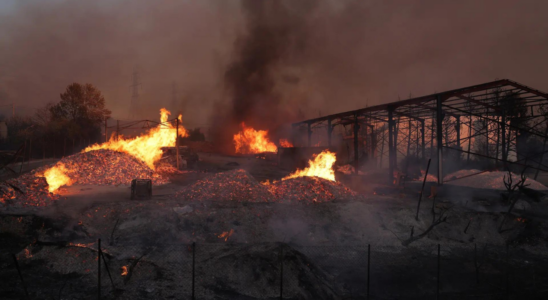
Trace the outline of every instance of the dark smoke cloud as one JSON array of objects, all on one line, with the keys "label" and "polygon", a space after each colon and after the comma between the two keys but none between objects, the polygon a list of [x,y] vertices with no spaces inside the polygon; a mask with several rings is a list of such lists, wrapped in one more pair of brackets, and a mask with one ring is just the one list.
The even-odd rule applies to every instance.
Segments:
[{"label": "dark smoke cloud", "polygon": [[[261,127],[298,118],[297,113],[300,109],[306,118],[392,101],[412,95],[416,96],[503,78],[509,78],[548,92],[545,79],[548,62],[544,57],[548,50],[548,23],[543,14],[548,7],[548,2],[540,0],[513,1],[509,0],[463,1],[432,0],[386,1],[350,0],[298,1],[148,1],[144,0],[48,1],[14,1],[13,8],[0,12],[0,105],[14,102],[30,112],[49,101],[58,101],[59,94],[71,82],[91,82],[102,90],[115,117],[126,117],[130,98],[131,74],[137,65],[141,75],[141,110],[148,118],[155,118],[159,106],[170,105],[172,98],[172,81],[177,83],[177,94],[188,103],[177,108],[186,112],[185,119],[197,125],[228,121],[245,120]],[[211,117],[212,111],[226,110],[231,119]]]}]

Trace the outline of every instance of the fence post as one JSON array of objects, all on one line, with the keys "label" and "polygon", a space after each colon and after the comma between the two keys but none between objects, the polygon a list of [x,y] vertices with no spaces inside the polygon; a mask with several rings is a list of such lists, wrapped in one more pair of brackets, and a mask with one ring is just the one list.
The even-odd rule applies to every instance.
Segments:
[{"label": "fence post", "polygon": [[27,299],[30,299],[27,288],[21,273],[20,268],[18,263],[17,258],[15,254],[12,254],[13,259],[17,270],[21,281],[23,286],[24,291]]},{"label": "fence post", "polygon": [[196,244],[197,243],[193,242],[192,247],[192,300],[196,299],[195,298],[195,258],[196,248]]},{"label": "fence post", "polygon": [[97,295],[99,300],[101,299],[101,239],[98,239],[98,293]]},{"label": "fence post", "polygon": [[283,299],[283,260],[284,256],[283,251],[283,243],[280,247],[280,299]]},{"label": "fence post", "polygon": [[437,259],[437,297],[436,299],[440,300],[440,244],[438,244]]},{"label": "fence post", "polygon": [[371,252],[370,249],[370,244],[368,244],[368,255],[367,272],[367,300],[371,299],[370,298],[370,256]]},{"label": "fence post", "polygon": [[506,298],[509,299],[510,299],[510,283],[509,276],[510,271],[509,256],[509,246],[510,245],[506,244]]}]

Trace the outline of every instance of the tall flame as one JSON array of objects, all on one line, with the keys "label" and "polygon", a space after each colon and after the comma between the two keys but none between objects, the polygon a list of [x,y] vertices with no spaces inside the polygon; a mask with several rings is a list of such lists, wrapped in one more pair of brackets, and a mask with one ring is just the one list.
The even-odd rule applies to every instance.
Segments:
[{"label": "tall flame", "polygon": [[235,152],[243,154],[251,154],[267,152],[277,152],[277,146],[269,140],[267,136],[268,132],[267,130],[256,130],[250,127],[246,127],[244,123],[241,123],[242,131],[234,135]]},{"label": "tall flame", "polygon": [[336,161],[336,154],[328,150],[324,150],[319,154],[314,156],[313,160],[309,160],[309,166],[302,170],[298,170],[295,172],[282,179],[283,180],[299,177],[309,176],[313,176],[323,178],[328,180],[335,181],[335,176],[334,171],[332,167]]},{"label": "tall flame", "polygon": [[290,148],[294,147],[294,145],[286,139],[280,139],[279,142],[280,142],[280,146],[286,148]]},{"label": "tall flame", "polygon": [[[146,163],[151,169],[155,169],[154,163],[160,159],[162,155],[161,147],[170,147],[175,146],[176,140],[176,134],[177,128],[168,122],[168,118],[171,113],[164,108],[160,109],[161,118],[161,122],[157,127],[153,128],[143,135],[133,138],[126,139],[122,137],[118,137],[118,139],[111,138],[109,141],[102,144],[96,144],[86,148],[84,152],[96,150],[105,149],[126,153]],[[49,191],[54,192],[63,185],[69,185],[73,183],[67,175],[68,170],[64,164],[58,163],[57,165],[45,171],[44,176],[49,186]],[[188,136],[187,130],[181,125],[183,116],[179,115],[178,118],[179,122],[178,135],[182,137]]]},{"label": "tall flame", "polygon": [[[160,109],[161,119],[160,117],[161,123],[156,127],[151,129],[147,134],[129,139],[125,139],[121,137],[117,140],[112,138],[106,143],[93,145],[85,149],[84,152],[102,149],[106,149],[125,153],[129,154],[146,163],[151,169],[155,169],[154,163],[160,159],[162,155],[161,147],[170,147],[175,146],[176,140],[176,127],[169,122],[167,123],[170,112],[164,108]],[[179,136],[183,137],[188,136],[186,129],[181,125],[183,116],[179,115]]]},{"label": "tall flame", "polygon": [[65,175],[68,171],[66,167],[63,163],[57,163],[55,166],[49,169],[44,172],[44,177],[45,177],[49,187],[48,188],[49,192],[53,193],[60,187],[64,185],[71,185],[72,181],[69,176]]}]

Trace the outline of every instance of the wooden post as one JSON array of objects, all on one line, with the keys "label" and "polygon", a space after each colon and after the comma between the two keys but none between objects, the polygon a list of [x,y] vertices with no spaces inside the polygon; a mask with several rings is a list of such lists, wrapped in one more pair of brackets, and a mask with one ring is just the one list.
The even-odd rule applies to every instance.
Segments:
[{"label": "wooden post", "polygon": [[440,244],[438,244],[437,259],[437,294],[436,292],[437,298],[439,300],[440,298],[440,264],[441,260],[440,249]]},{"label": "wooden post", "polygon": [[386,130],[385,132],[384,127],[383,125],[382,138],[380,154],[379,164],[379,168],[382,169],[383,158],[384,154],[383,155],[384,149]]},{"label": "wooden post", "polygon": [[283,269],[283,262],[284,256],[283,249],[283,245],[281,245],[280,248],[280,300],[283,300],[283,281],[284,279],[283,274],[284,276]]},{"label": "wooden post", "polygon": [[370,298],[370,263],[371,251],[370,244],[368,244],[368,255],[367,272],[367,298],[365,299],[369,300]]},{"label": "wooden post", "polygon": [[66,138],[64,138],[63,154],[63,158],[65,156],[66,152]]},{"label": "wooden post", "polygon": [[119,120],[117,120],[116,135],[116,140],[119,140]]},{"label": "wooden post", "polygon": [[176,139],[175,143],[176,149],[176,161],[178,171],[180,169],[179,154],[178,136],[179,124],[179,120],[177,117],[176,122]]},{"label": "wooden post", "polygon": [[421,202],[424,189],[427,178],[427,177],[429,171],[429,167],[431,162],[431,157],[428,161],[427,167],[425,171],[425,175],[424,177],[422,186],[421,191],[419,195],[419,199],[417,209],[416,216],[415,218],[418,222],[418,218],[420,207]]},{"label": "wooden post", "polygon": [[104,130],[105,132],[105,143],[108,142],[108,137],[107,120],[109,119],[105,118]]},{"label": "wooden post", "polygon": [[98,259],[97,257],[98,263],[98,300],[101,300],[101,239],[98,239]]},{"label": "wooden post", "polygon": [[18,263],[17,258],[15,254],[12,254],[12,257],[13,259],[17,270],[21,281],[23,286],[24,291],[27,299],[30,299],[26,285],[24,280]]},{"label": "wooden post", "polygon": [[195,258],[196,248],[196,244],[197,243],[193,242],[192,247],[192,300],[195,300]]},{"label": "wooden post", "polygon": [[[506,148],[506,142],[507,144],[506,137],[506,111],[504,108],[502,112],[501,129],[501,148],[503,164],[504,168],[507,169],[507,162],[506,164],[508,152]],[[547,125],[547,129],[546,133],[548,133],[548,122]]]}]

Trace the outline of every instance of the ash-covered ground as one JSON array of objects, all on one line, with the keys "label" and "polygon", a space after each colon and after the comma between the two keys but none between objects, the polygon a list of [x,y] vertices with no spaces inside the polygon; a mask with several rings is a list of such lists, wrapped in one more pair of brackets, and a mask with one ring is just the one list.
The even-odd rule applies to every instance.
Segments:
[{"label": "ash-covered ground", "polygon": [[[501,190],[489,188],[481,189],[449,184],[437,190],[437,197],[429,197],[432,183],[427,183],[418,218],[415,219],[419,190],[422,182],[409,182],[402,188],[387,187],[372,180],[385,173],[374,173],[333,183],[322,179],[302,178],[277,182],[290,172],[278,167],[275,161],[252,157],[233,157],[201,153],[197,169],[164,175],[171,183],[153,187],[152,200],[131,201],[129,185],[75,185],[60,189],[60,199],[41,207],[4,206],[0,215],[1,258],[0,263],[0,299],[21,299],[25,293],[11,254],[15,254],[30,297],[36,299],[89,299],[97,297],[98,260],[97,239],[101,240],[112,283],[104,265],[101,270],[103,299],[170,299],[189,298],[192,293],[192,272],[194,263],[194,291],[197,299],[279,299],[281,284],[284,299],[365,299],[367,294],[368,245],[370,245],[370,299],[422,299],[436,296],[439,270],[440,292],[444,299],[463,299],[544,298],[548,292],[547,226],[547,199],[542,194],[522,195],[509,216],[509,206],[501,197]],[[440,259],[438,264],[438,243],[440,247]]]}]

